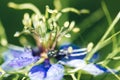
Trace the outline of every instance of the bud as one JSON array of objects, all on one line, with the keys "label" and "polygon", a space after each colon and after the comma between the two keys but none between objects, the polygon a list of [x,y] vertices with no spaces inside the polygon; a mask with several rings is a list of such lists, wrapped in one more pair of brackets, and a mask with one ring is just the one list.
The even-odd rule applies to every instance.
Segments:
[{"label": "bud", "polygon": [[22,20],[24,26],[26,27],[24,28],[31,27],[32,22],[31,21],[30,17],[28,13],[25,13],[24,16],[23,22]]},{"label": "bud", "polygon": [[70,38],[71,36],[71,34],[66,34],[65,36],[66,38]]},{"label": "bud", "polygon": [[92,49],[94,45],[92,42],[90,42],[87,47],[87,51],[90,52]]},{"label": "bud", "polygon": [[79,32],[80,30],[80,28],[75,27],[75,29],[74,27],[72,31],[75,33]]},{"label": "bud", "polygon": [[19,37],[20,36],[20,32],[16,32],[14,35],[14,37]]},{"label": "bud", "polygon": [[67,21],[64,23],[64,27],[67,28],[69,25],[69,21]]}]

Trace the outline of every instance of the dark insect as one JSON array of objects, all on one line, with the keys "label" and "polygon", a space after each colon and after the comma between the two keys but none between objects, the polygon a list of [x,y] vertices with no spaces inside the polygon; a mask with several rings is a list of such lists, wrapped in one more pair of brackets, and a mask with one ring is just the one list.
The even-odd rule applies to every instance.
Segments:
[{"label": "dark insect", "polygon": [[85,56],[87,53],[87,49],[86,48],[78,49],[74,49],[73,51],[71,47],[70,46],[67,50],[65,49],[56,50],[52,50],[48,51],[47,55],[49,56],[47,57],[54,57],[59,60],[65,57],[76,57]]},{"label": "dark insect", "polygon": [[[72,47],[68,47],[67,49],[53,50],[48,50],[47,54],[46,52],[48,58],[56,58],[57,60],[61,60],[63,58],[84,58],[84,56],[85,56],[87,52],[87,48],[83,48],[79,49],[81,48],[77,49],[73,49]],[[44,50],[42,47],[38,47],[40,48],[32,48],[32,55],[35,56],[40,56],[42,52],[43,54]]]}]

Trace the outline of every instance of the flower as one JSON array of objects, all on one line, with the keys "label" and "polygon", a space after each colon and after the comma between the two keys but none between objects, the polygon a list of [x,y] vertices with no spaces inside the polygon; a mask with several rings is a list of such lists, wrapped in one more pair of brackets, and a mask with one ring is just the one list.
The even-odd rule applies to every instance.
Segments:
[{"label": "flower", "polygon": [[[67,52],[68,54],[60,59],[59,62],[65,65],[68,65],[72,67],[78,67],[78,66],[80,67],[80,66],[82,66],[82,65],[86,65],[87,63],[83,59],[84,59],[87,53],[89,53],[87,52],[87,48],[79,48],[79,47],[73,44],[67,44],[67,45],[64,45],[60,47],[60,50],[62,50],[63,53]],[[98,54],[95,54],[90,61],[92,63],[95,62],[98,59]],[[68,48],[72,47],[72,52],[70,54],[68,50]],[[59,57],[59,55],[57,57]],[[80,64],[77,64],[80,63]],[[64,52],[64,51],[66,51]],[[74,65],[73,65],[74,64]]]},{"label": "flower", "polygon": [[38,56],[32,56],[32,54],[31,49],[27,48],[23,49],[25,48],[21,48],[16,46],[10,46],[8,50],[4,53],[4,58],[5,62],[3,63],[1,67],[4,69],[2,70],[8,71],[20,69],[30,64],[38,61],[40,57]]},{"label": "flower", "polygon": [[[81,50],[78,46],[71,44],[67,44],[69,45],[64,45],[60,48],[63,50],[67,51],[69,47],[72,47],[73,51],[72,49],[72,53],[69,54],[60,59],[58,62],[66,66],[73,67],[77,70],[82,70],[87,72],[92,75],[96,76],[104,73],[109,72],[107,69],[99,65],[94,63],[98,58],[98,54],[95,54],[91,59],[88,64],[83,60],[86,55],[88,52],[87,53],[87,48],[81,48]],[[73,72],[74,72],[74,70],[70,71]],[[59,58],[59,55],[58,56]]]},{"label": "flower", "polygon": [[[29,65],[32,63],[33,63],[37,62],[40,58],[41,57],[37,55],[39,54],[37,54],[39,50],[32,50],[28,48],[23,49],[23,48],[16,47],[12,48],[14,47],[10,47],[8,51],[4,53],[4,57],[5,61],[2,65],[3,70],[8,71],[17,70]],[[50,64],[49,59],[45,59],[43,63],[41,64],[34,65],[30,70],[28,76],[29,76],[31,80],[55,80],[53,79],[58,80],[62,80],[64,73],[64,67],[60,64]],[[33,54],[34,52],[34,56]]]},{"label": "flower", "polygon": [[55,64],[51,65],[50,63],[45,61],[45,62],[42,63],[42,64],[32,67],[32,68],[29,73],[28,76],[29,76],[31,80],[62,80],[62,79],[64,75],[64,67],[60,64]]},{"label": "flower", "polygon": [[105,73],[109,72],[107,69],[97,64],[89,63],[91,64],[87,64],[84,68],[81,69],[89,73],[90,74],[94,75],[95,76]]},{"label": "flower", "polygon": [[[90,61],[88,65],[84,60],[83,60],[87,53],[87,48],[80,48],[72,44],[73,45],[69,44],[71,45],[65,45],[61,47],[59,51],[54,51],[54,49],[52,53],[52,49],[50,53],[49,52],[45,54],[49,54],[54,53],[56,54],[50,55],[51,57],[46,58],[45,59],[41,64],[35,64],[30,70],[28,74],[31,80],[62,80],[62,79],[64,75],[64,69],[63,65],[65,66],[74,67],[76,69],[85,71],[92,75],[96,76],[104,73],[109,72],[107,69],[99,65],[94,63],[98,57],[97,58],[96,53]],[[2,68],[6,71],[8,71],[20,69],[33,63],[37,62],[41,57],[41,55],[39,55],[43,52],[42,48],[36,49],[24,48],[26,49],[20,48],[12,48],[14,47],[10,48],[9,49],[5,54],[4,57],[6,59],[2,66]],[[51,64],[49,61],[49,59],[52,57],[52,58],[56,58],[58,61],[57,63]],[[11,57],[7,57],[8,53]],[[74,69],[73,70],[74,72]]]},{"label": "flower", "polygon": [[[63,53],[67,53],[66,52],[68,53],[67,57],[62,57],[61,60],[64,59],[70,58],[69,59],[69,60],[80,59],[84,59],[86,55],[88,52],[87,48],[81,48],[73,44],[65,44],[67,45],[63,45],[60,47],[60,51],[61,49]],[[93,56],[90,60],[89,62],[93,63],[97,61],[99,57],[99,55],[97,53],[94,55]],[[69,52],[69,48],[72,48],[71,52]],[[60,56],[59,54],[58,58]]]}]

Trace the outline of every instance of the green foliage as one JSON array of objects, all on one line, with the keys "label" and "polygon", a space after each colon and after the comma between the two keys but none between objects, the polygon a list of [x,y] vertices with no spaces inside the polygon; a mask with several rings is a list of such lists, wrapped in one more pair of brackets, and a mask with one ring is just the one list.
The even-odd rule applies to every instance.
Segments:
[{"label": "green foliage", "polygon": [[[80,46],[87,46],[90,42],[94,43],[94,47],[92,49],[87,55],[85,58],[86,62],[90,60],[93,55],[97,52],[99,52],[100,58],[96,64],[99,64],[103,66],[108,69],[111,73],[107,74],[103,74],[98,76],[93,76],[85,72],[80,71],[78,70],[73,73],[70,73],[65,75],[63,80],[120,80],[119,74],[120,73],[116,74],[110,70],[113,68],[117,70],[120,70],[119,60],[120,58],[120,54],[119,56],[120,50],[120,26],[119,28],[120,24],[119,25],[120,19],[119,4],[118,4],[120,1],[115,1],[110,0],[110,2],[106,0],[107,1],[104,1],[98,0],[94,2],[92,1],[88,1],[78,0],[74,1],[70,0],[71,1],[65,0],[50,0],[50,3],[47,3],[47,0],[43,1],[43,0],[39,1],[35,1],[35,3],[31,0],[30,2],[28,1],[20,1],[16,0],[14,1],[19,3],[18,4],[14,3],[13,4],[13,0],[10,1],[12,2],[4,1],[3,0],[3,4],[6,4],[4,7],[1,3],[0,5],[1,6],[0,10],[4,11],[0,14],[0,15],[2,23],[0,23],[0,53],[1,53],[5,50],[7,45],[9,45],[8,42],[13,44],[16,44],[25,46],[30,45],[30,46],[34,46],[38,45],[36,38],[32,35],[42,35],[41,36],[43,40],[43,44],[47,44],[49,41],[51,34],[53,34],[53,40],[58,40],[59,44],[59,45],[64,42],[69,42],[77,44]],[[25,74],[21,73],[15,73],[11,74],[2,74],[0,80],[29,80],[29,79]],[[19,40],[16,40],[16,38],[12,38],[13,36],[12,36],[16,30],[22,32],[16,32],[14,36],[17,37],[19,36]],[[37,22],[41,20],[44,24],[34,24],[34,20],[35,21]],[[0,54],[0,63],[4,63],[3,62],[2,54]],[[20,11],[9,9],[12,8],[20,10],[24,10],[19,13]],[[59,38],[56,34],[55,36],[54,33],[61,33]],[[8,16],[4,18],[3,16],[7,16],[5,15],[9,14]],[[78,29],[75,34],[75,28]],[[54,48],[54,44],[50,47]],[[13,20],[8,19],[13,17]],[[94,8],[93,3],[96,4]],[[37,34],[33,31],[39,32]],[[63,36],[65,37],[60,41]],[[44,2],[44,4],[43,4],[39,2]],[[5,33],[5,29],[7,33],[6,35]],[[22,30],[23,26],[25,28]],[[8,3],[8,5],[10,8],[7,7]],[[23,21],[20,20],[23,18]],[[35,6],[39,6],[38,8]],[[25,13],[24,15],[23,17],[23,13]],[[53,43],[55,42],[51,42],[49,43]],[[49,45],[46,46],[49,47]],[[40,3],[41,5],[38,4]],[[69,4],[72,3],[74,4]],[[43,9],[40,8],[42,7]],[[83,9],[86,8],[88,9]],[[73,38],[68,38],[71,37]],[[8,41],[7,40],[8,37]]]}]

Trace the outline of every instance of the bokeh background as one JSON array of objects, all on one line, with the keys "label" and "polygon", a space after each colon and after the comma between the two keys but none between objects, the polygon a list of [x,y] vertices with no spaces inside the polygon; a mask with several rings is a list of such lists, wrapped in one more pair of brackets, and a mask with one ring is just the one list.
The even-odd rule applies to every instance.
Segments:
[{"label": "bokeh background", "polygon": [[[105,31],[107,29],[108,25],[104,12],[103,12],[101,4],[102,0],[96,0],[92,1],[88,0],[61,0],[62,6],[62,8],[69,7],[73,7],[79,9],[79,10],[83,9],[87,9],[91,12],[88,14],[84,14],[78,15],[73,13],[69,13],[66,15],[64,17],[62,21],[65,21],[67,19],[71,20],[75,20],[76,22],[76,26],[79,27],[80,27],[81,31],[75,39],[77,42],[75,43],[81,44],[85,44],[91,41],[96,42],[98,41]],[[22,22],[23,14],[27,12],[32,13],[32,11],[28,10],[15,10],[8,7],[8,3],[10,2],[21,3],[32,3],[38,7],[43,14],[45,11],[45,6],[48,5],[49,5],[51,9],[55,9],[54,8],[53,0],[0,0],[0,18],[3,25],[5,29],[9,43],[17,44],[19,43],[16,37],[15,39],[13,36],[16,31],[21,31],[23,28]],[[120,4],[119,6],[120,0],[105,0],[105,2],[107,6],[110,13],[111,18],[114,19],[117,14],[118,13],[120,9]],[[81,35],[83,39],[80,38],[80,34]],[[120,24],[115,25],[118,26],[120,25]],[[117,29],[120,27],[116,27]]]},{"label": "bokeh background", "polygon": [[[64,8],[69,7],[73,7],[80,10],[83,9],[87,9],[91,12],[88,14],[84,14],[78,15],[72,12],[64,14],[61,19],[61,24],[63,24],[63,22],[67,20],[72,21],[73,19],[76,23],[76,27],[79,27],[81,32],[73,34],[72,42],[81,46],[86,46],[89,42],[93,42],[95,45],[98,42],[103,35],[104,33],[107,29],[109,25],[108,23],[105,15],[101,4],[103,0],[96,0],[92,1],[88,0],[60,0],[61,4],[61,7]],[[4,26],[7,37],[8,42],[12,44],[19,45],[20,45],[20,43],[19,38],[12,37],[16,31],[22,31],[23,27],[22,23],[23,15],[23,14],[27,12],[31,14],[34,13],[30,10],[17,10],[9,8],[8,5],[9,2],[22,3],[32,3],[38,7],[43,15],[45,12],[45,7],[46,5],[50,6],[51,9],[55,9],[54,0],[0,0],[0,19],[3,26]],[[107,7],[110,14],[111,19],[113,20],[120,10],[120,4],[119,6],[120,0],[106,0],[104,1]],[[120,31],[120,20],[115,27],[115,28],[116,33],[119,29]],[[106,49],[102,49],[105,50],[104,56],[110,49],[111,48],[107,48],[107,51]],[[58,4],[57,6],[59,6]],[[120,40],[119,41],[120,43]]]},{"label": "bokeh background", "polygon": [[[65,13],[61,19],[61,26],[65,20],[73,21],[73,19],[76,23],[76,27],[80,28],[80,32],[78,33],[72,33],[72,37],[71,42],[80,46],[86,46],[89,42],[93,42],[95,44],[98,42],[103,35],[104,33],[107,29],[109,25],[106,18],[105,13],[104,13],[102,4],[101,4],[103,0],[60,0],[61,4],[62,2],[61,7],[64,8],[69,7],[73,7],[80,10],[83,9],[87,9],[91,12],[88,14],[84,14],[78,15],[74,13],[70,12],[71,13]],[[17,38],[13,36],[16,31],[22,31],[23,27],[22,23],[23,15],[23,14],[27,12],[31,14],[34,13],[30,10],[17,10],[9,8],[8,5],[9,2],[22,3],[32,3],[38,7],[43,15],[45,12],[45,6],[47,5],[52,9],[56,8],[55,7],[54,0],[0,0],[0,20],[2,24],[4,27],[6,35],[8,42],[8,43],[22,46],[21,45],[19,38]],[[113,20],[120,10],[120,0],[104,0],[105,3],[107,7],[110,14],[111,19]],[[104,59],[112,49],[112,44],[110,44],[104,48],[100,50],[100,60]],[[115,32],[119,31],[120,29],[120,21],[116,24],[115,28]],[[111,63],[110,66],[115,67],[119,64],[120,64],[119,60],[116,64]],[[117,38],[118,44],[115,44],[119,46],[120,46],[120,37],[118,34]],[[32,40],[31,37],[30,39]],[[105,79],[108,80],[110,79]]]}]

